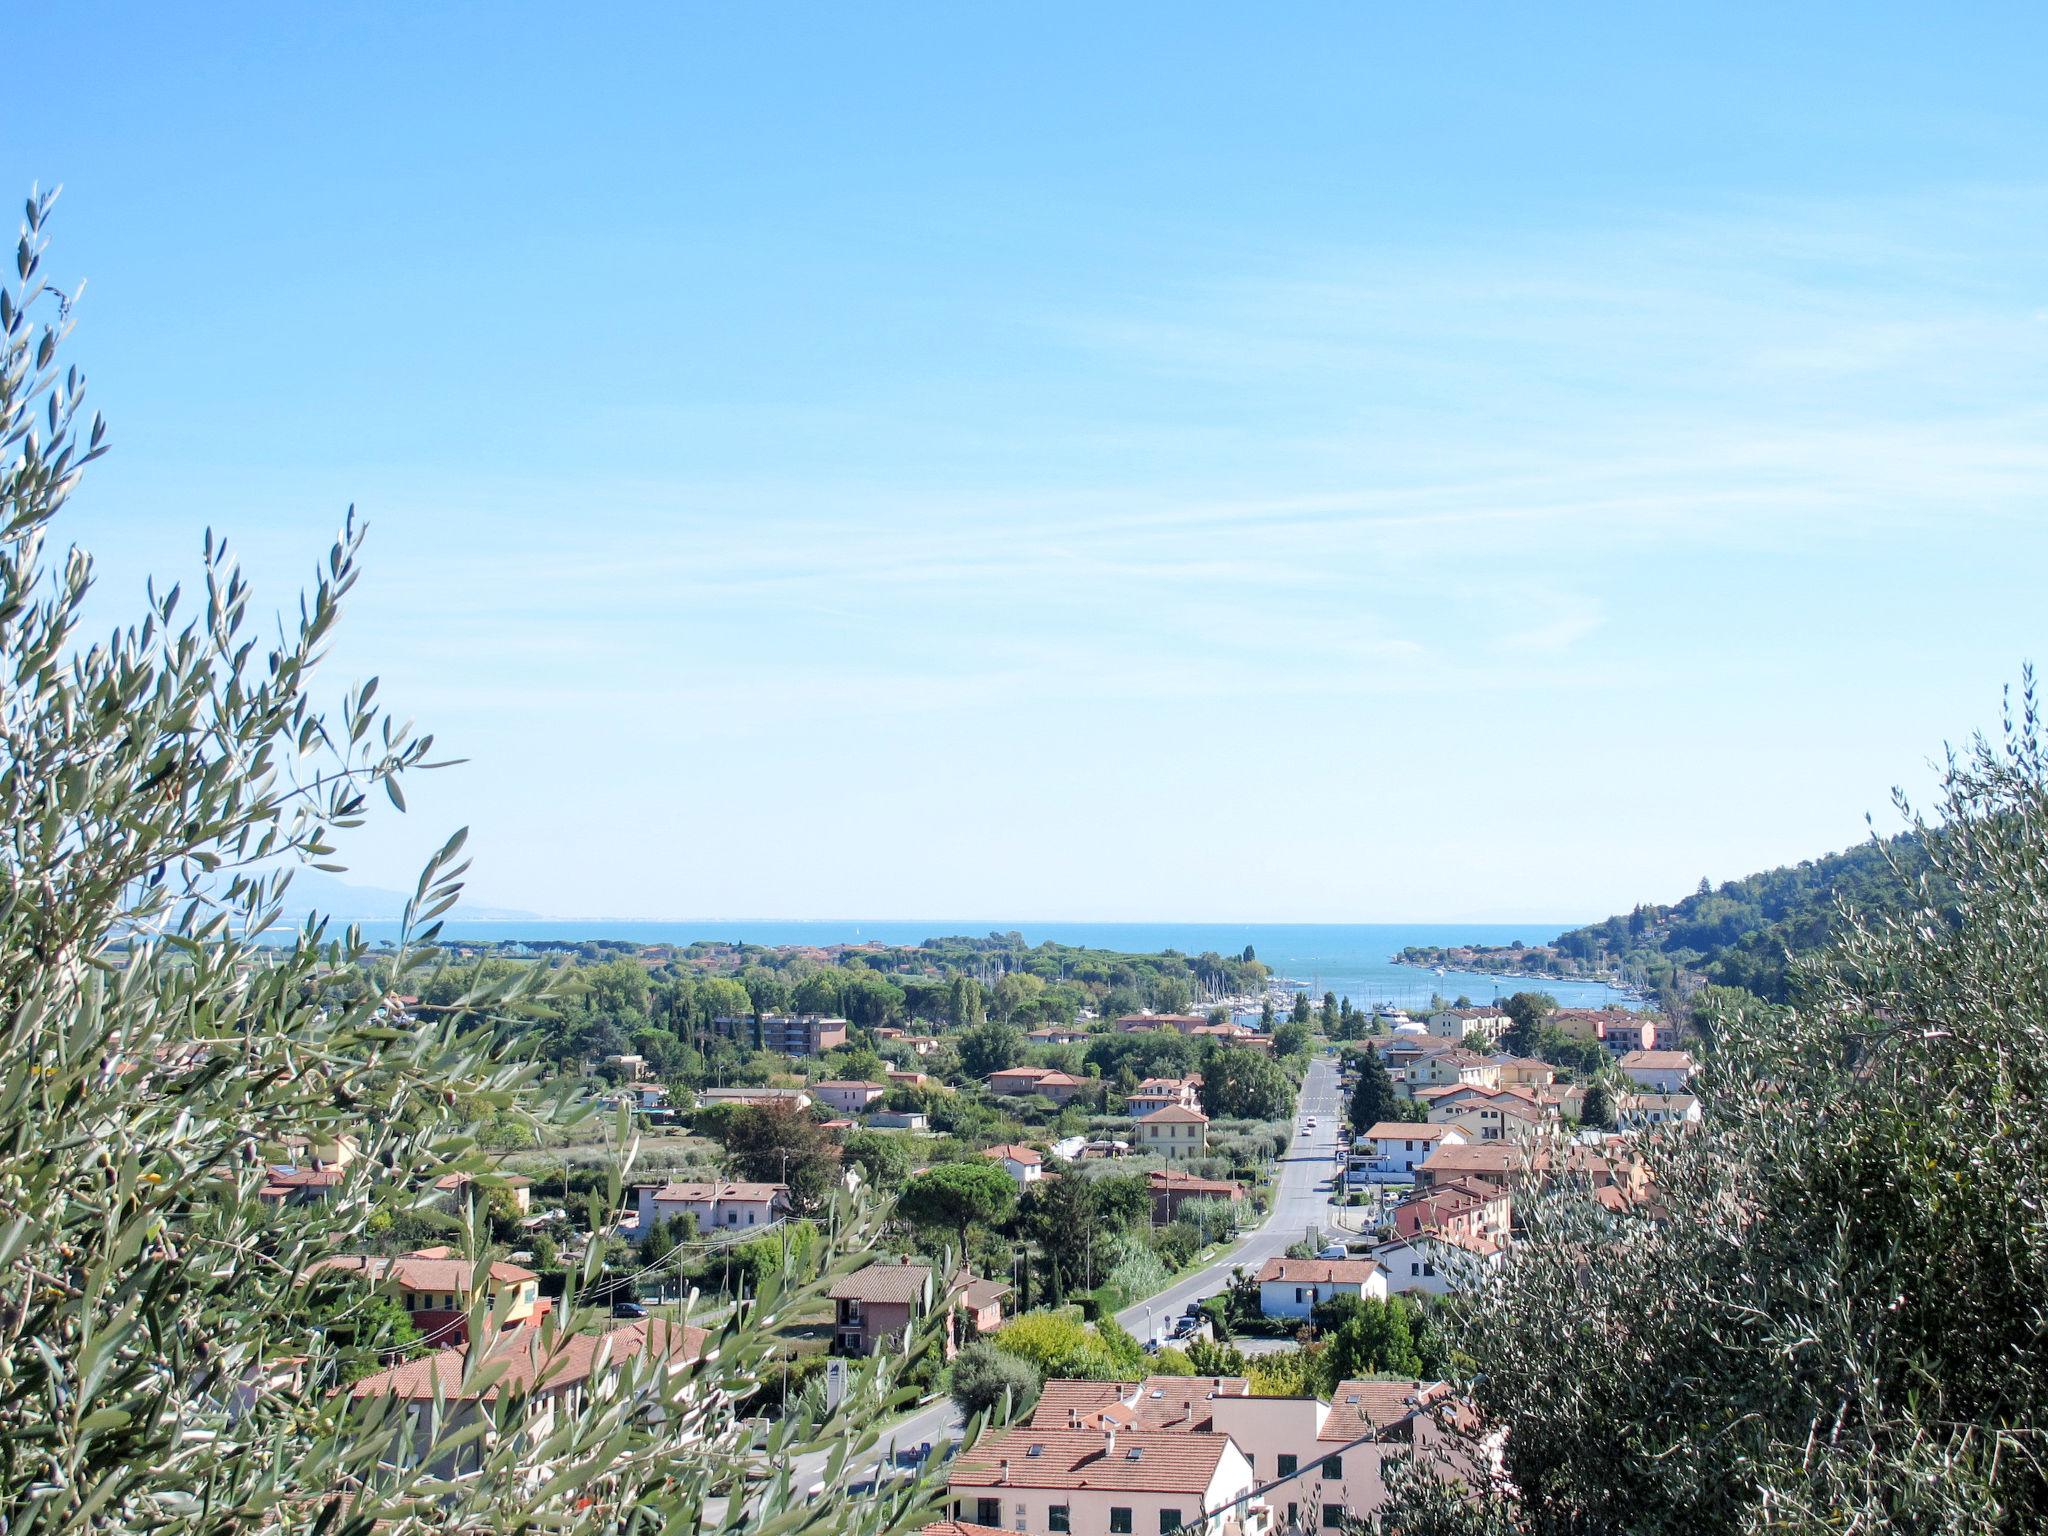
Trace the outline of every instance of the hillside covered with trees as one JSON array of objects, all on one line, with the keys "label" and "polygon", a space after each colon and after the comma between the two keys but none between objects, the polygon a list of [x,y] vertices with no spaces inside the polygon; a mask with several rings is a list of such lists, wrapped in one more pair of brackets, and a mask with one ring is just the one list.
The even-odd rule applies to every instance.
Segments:
[{"label": "hillside covered with trees", "polygon": [[1628,913],[1565,932],[1550,944],[1406,949],[1400,961],[1507,975],[1621,980],[1669,1002],[1700,982],[1744,989],[1772,1003],[1791,1000],[1790,960],[1818,954],[1840,935],[1843,907],[1866,913],[1896,913],[1908,904],[1909,884],[1929,871],[1929,861],[1919,833],[1908,833],[1714,885],[1704,878],[1695,892],[1670,905],[1640,904]]}]

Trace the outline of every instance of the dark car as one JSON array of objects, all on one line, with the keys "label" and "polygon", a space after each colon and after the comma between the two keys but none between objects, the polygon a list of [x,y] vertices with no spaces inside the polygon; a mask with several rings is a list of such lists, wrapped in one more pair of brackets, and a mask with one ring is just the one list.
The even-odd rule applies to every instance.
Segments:
[{"label": "dark car", "polygon": [[639,1303],[629,1300],[620,1300],[613,1303],[611,1314],[614,1318],[627,1319],[644,1319],[649,1315],[647,1309]]}]

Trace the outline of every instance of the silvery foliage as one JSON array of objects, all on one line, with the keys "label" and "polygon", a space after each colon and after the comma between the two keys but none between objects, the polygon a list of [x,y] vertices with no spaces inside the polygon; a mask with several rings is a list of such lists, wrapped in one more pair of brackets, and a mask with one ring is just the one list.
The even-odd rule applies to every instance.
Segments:
[{"label": "silvery foliage", "polygon": [[[488,1168],[469,1132],[480,1115],[573,1116],[577,1106],[545,1101],[516,1044],[519,1021],[548,1000],[540,970],[478,986],[443,1015],[414,1021],[340,985],[368,956],[361,936],[311,921],[282,948],[253,941],[279,913],[291,866],[332,867],[335,835],[362,822],[378,794],[403,810],[401,776],[429,764],[431,741],[380,710],[373,680],[322,711],[307,690],[359,567],[352,519],[291,619],[265,632],[226,547],[207,536],[201,593],[151,590],[141,621],[94,640],[79,630],[92,562],[52,543],[52,521],[105,441],[102,423],[83,419],[84,381],[57,361],[74,301],[42,277],[50,195],[29,198],[11,285],[0,293],[0,579],[0,973],[7,1041],[0,1065],[0,1529],[13,1536],[90,1531],[366,1531],[380,1519],[398,1531],[799,1530],[879,1531],[912,1518],[931,1495],[923,1484],[868,1502],[804,1498],[794,1461],[827,1450],[832,1484],[873,1445],[875,1423],[904,1400],[900,1357],[862,1363],[838,1412],[782,1419],[763,1450],[747,1446],[731,1403],[766,1375],[773,1335],[859,1262],[880,1212],[848,1195],[831,1215],[839,1239],[817,1272],[777,1277],[712,1338],[716,1354],[696,1369],[669,1373],[630,1359],[574,1408],[541,1420],[511,1391],[480,1415],[430,1409],[416,1428],[391,1400],[356,1402],[334,1390],[336,1346],[294,1317],[309,1262],[360,1246],[372,1213],[416,1204],[436,1174]],[[326,1202],[271,1211],[255,1200],[274,1147],[348,1133],[362,1149]],[[416,991],[463,870],[458,835],[423,873],[389,970],[393,991]],[[540,1333],[544,1354],[595,1319],[575,1309]],[[499,1371],[474,1359],[469,1384]]]},{"label": "silvery foliage", "polygon": [[1729,999],[1707,1014],[1702,1129],[1643,1143],[1658,1189],[1649,1208],[1611,1215],[1584,1189],[1562,1185],[1520,1207],[1527,1229],[1500,1281],[1477,1288],[1458,1333],[1481,1443],[1505,1449],[1501,1479],[1476,1500],[1424,1477],[1406,1477],[1385,1524],[1411,1532],[2030,1532],[2048,1528],[2048,1142],[2041,1117],[2048,1066],[2048,765],[2030,673],[1997,736],[1948,757],[1936,814],[1898,807],[1932,852],[1909,911],[1844,913],[1833,952],[1802,967],[1800,1001],[1786,1009]]}]

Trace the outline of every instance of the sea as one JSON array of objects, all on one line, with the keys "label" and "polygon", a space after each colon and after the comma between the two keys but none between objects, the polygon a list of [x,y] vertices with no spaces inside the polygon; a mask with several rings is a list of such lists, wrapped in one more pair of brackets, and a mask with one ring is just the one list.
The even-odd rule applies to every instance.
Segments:
[{"label": "sea", "polygon": [[[1392,957],[1408,946],[1539,944],[1553,939],[1573,923],[1272,924],[858,919],[773,920],[591,921],[523,919],[455,919],[444,924],[443,941],[576,941],[609,939],[648,945],[714,941],[816,946],[877,941],[891,945],[916,945],[928,938],[1020,933],[1029,945],[1047,941],[1121,951],[1241,954],[1247,946],[1280,977],[1319,998],[1328,990],[1358,1006],[1426,1007],[1434,996],[1487,1004],[1524,988],[1545,990],[1567,1007],[1636,1006],[1634,998],[1600,982],[1518,978],[1451,971],[1439,977],[1426,969],[1392,964]],[[369,941],[397,938],[397,922],[365,920],[358,924]]]}]

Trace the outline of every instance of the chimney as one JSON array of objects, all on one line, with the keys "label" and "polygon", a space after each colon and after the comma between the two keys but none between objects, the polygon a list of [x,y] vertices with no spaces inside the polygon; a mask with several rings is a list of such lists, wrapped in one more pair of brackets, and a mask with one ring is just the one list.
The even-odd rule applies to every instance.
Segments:
[{"label": "chimney", "polygon": [[1077,1408],[1070,1407],[1068,1413],[1068,1426],[1070,1430],[1078,1430],[1080,1426],[1080,1416]]},{"label": "chimney", "polygon": [[1114,1455],[1116,1447],[1116,1433],[1114,1427],[1110,1427],[1105,1432],[1105,1441],[1104,1454],[1106,1458]]},{"label": "chimney", "polygon": [[999,1465],[999,1484],[1006,1485],[1010,1482],[1010,1461],[1007,1457],[1000,1460]]}]

